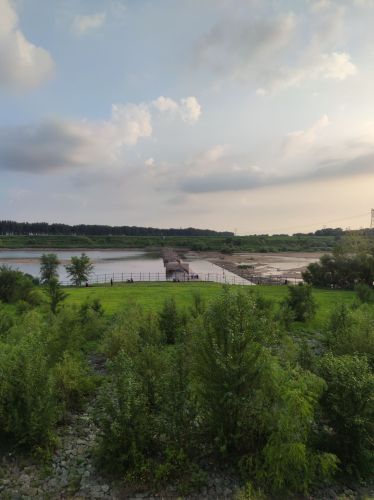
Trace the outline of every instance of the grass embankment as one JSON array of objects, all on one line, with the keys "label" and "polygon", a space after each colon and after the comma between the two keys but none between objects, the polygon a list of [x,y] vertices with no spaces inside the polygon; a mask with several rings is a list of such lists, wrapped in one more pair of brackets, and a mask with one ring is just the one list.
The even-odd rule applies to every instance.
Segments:
[{"label": "grass embankment", "polygon": [[[103,286],[84,288],[71,288],[67,289],[68,297],[65,304],[79,305],[89,298],[99,298],[107,315],[120,311],[122,307],[130,302],[134,302],[142,306],[147,310],[160,310],[166,298],[173,296],[178,307],[187,308],[192,305],[193,291],[198,291],[207,302],[217,296],[223,285],[212,283],[135,283],[131,284],[116,285],[112,287]],[[350,291],[330,290],[323,290],[315,289],[313,293],[318,307],[316,317],[309,326],[317,326],[324,322],[335,305],[341,303],[351,304],[355,299],[355,293]],[[259,294],[266,299],[280,303],[287,295],[289,289],[285,286],[257,286],[249,288],[255,293]]]},{"label": "grass embankment", "polygon": [[49,249],[78,248],[90,249],[143,248],[165,247],[187,248],[197,251],[223,251],[228,253],[233,252],[283,252],[287,251],[298,252],[318,251],[323,252],[330,252],[335,244],[336,240],[334,236],[325,236],[303,235],[296,236],[284,235],[256,235],[227,237],[205,236],[169,236],[165,237],[157,236],[78,236],[64,235],[26,236],[0,236],[0,249],[32,248]]}]

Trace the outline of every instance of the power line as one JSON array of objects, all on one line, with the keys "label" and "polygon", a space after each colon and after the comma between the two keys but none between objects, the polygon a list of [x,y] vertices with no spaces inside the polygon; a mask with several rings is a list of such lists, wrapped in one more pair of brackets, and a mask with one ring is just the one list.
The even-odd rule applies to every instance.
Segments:
[{"label": "power line", "polygon": [[[322,226],[330,223],[353,219],[355,218],[359,218],[365,216],[369,215],[368,214],[367,212],[359,214],[343,218],[335,219],[328,220],[321,223],[313,223],[301,226],[301,228],[308,228],[306,227],[318,226]],[[286,228],[282,228],[281,230],[278,229],[277,231],[285,231],[300,228],[300,225],[296,226],[291,226]],[[373,218],[374,210],[372,210],[372,224],[373,222]]]}]

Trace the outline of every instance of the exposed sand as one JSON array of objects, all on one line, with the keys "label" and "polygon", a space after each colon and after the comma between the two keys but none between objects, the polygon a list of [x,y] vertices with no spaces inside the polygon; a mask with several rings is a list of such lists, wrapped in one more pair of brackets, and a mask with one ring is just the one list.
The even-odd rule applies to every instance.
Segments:
[{"label": "exposed sand", "polygon": [[[224,255],[218,252],[189,252],[187,256],[195,256],[201,259],[205,259],[220,267],[245,278],[250,278],[254,276],[274,276],[300,279],[302,273],[310,263],[318,261],[323,253],[295,252],[267,253],[257,253],[243,252],[230,255]],[[247,266],[245,268],[237,266]]]}]

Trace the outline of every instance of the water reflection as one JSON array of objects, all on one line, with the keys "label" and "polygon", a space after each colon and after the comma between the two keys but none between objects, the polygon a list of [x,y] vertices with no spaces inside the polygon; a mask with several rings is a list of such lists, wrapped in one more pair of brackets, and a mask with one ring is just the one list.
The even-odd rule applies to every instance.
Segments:
[{"label": "water reflection", "polygon": [[[162,258],[159,254],[140,250],[86,250],[85,252],[94,263],[94,274],[91,282],[110,282],[110,278],[115,275],[117,281],[123,281],[132,276],[142,280],[165,280],[165,270]],[[58,270],[60,280],[64,282],[69,281],[64,265],[68,263],[72,256],[80,256],[83,251],[73,250],[1,250],[0,255],[0,265],[5,264],[36,277],[40,274],[40,258],[43,253],[56,253],[61,263]],[[199,280],[208,280],[222,282],[238,283],[243,281],[235,275],[206,260],[188,258],[184,260],[190,263],[190,274],[199,275]]]}]

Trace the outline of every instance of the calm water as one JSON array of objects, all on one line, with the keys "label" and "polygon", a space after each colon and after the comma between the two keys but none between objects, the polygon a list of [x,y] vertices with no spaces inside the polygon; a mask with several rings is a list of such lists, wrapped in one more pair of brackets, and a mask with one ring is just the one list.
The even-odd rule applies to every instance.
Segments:
[{"label": "calm water", "polygon": [[[102,281],[103,275],[107,275],[107,279],[110,280],[111,275],[115,274],[118,281],[121,277],[121,272],[125,275],[132,273],[139,278],[139,273],[142,273],[143,279],[150,275],[155,279],[155,275],[159,274],[161,280],[165,275],[165,270],[162,259],[156,254],[140,250],[86,250],[85,252],[90,258],[94,266],[94,275],[91,277],[93,282],[97,276]],[[35,277],[39,276],[40,268],[40,258],[43,253],[56,253],[61,263],[58,270],[60,279],[63,281],[68,280],[64,265],[69,263],[71,256],[80,256],[83,251],[67,250],[62,251],[40,250],[0,250],[0,265],[7,265],[18,269]],[[200,279],[211,279],[215,281],[233,280],[240,281],[237,276],[205,260],[195,259],[186,259],[190,264],[190,273],[198,274]]]},{"label": "calm water", "polygon": [[[127,251],[97,250],[86,250],[85,252],[90,258],[94,265],[94,273],[99,275],[103,274],[141,272],[151,273],[164,272],[164,268],[162,260],[159,256],[148,252],[132,250]],[[52,251],[28,250],[9,250],[5,251],[0,251],[0,265],[5,264],[34,276],[39,276],[40,268],[40,258],[43,253],[52,253]],[[59,274],[61,280],[68,280],[64,265],[69,263],[71,256],[80,256],[82,252],[73,250],[65,250],[63,251],[53,251],[58,257],[61,263],[58,270]]]}]

